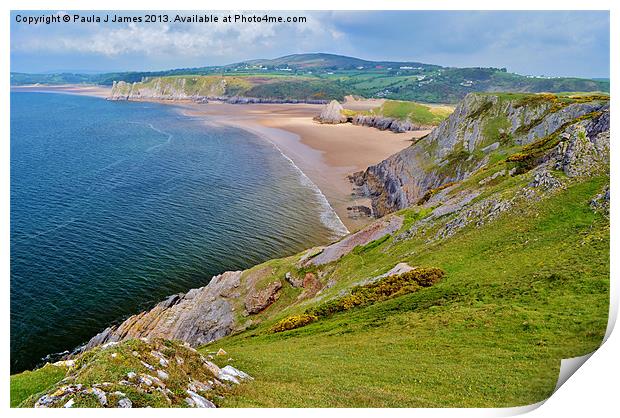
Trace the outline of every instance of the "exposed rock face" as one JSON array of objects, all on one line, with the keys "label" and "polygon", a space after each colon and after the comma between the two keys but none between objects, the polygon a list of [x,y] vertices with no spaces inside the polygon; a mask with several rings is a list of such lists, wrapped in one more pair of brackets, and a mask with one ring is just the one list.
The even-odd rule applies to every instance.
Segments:
[{"label": "exposed rock face", "polygon": [[201,288],[191,290],[185,294],[172,295],[149,311],[142,312],[129,318],[119,325],[108,328],[91,339],[82,349],[83,351],[105,343],[144,337],[152,338],[156,337],[182,340],[193,346],[202,345],[230,334],[234,328],[234,319],[232,306],[228,299],[235,296],[234,291],[240,284],[241,271],[226,272],[213,278],[209,284]]},{"label": "exposed rock face", "polygon": [[267,285],[267,287],[261,290],[248,294],[245,303],[246,310],[250,314],[255,314],[260,312],[268,307],[277,300],[279,296],[279,292],[282,287],[282,283],[279,281],[275,281]]},{"label": "exposed rock face", "polygon": [[[434,208],[430,215],[397,236],[395,240],[408,239],[432,230],[435,234],[428,238],[427,242],[444,239],[452,236],[465,227],[472,224],[480,226],[493,220],[519,203],[536,201],[565,188],[563,181],[554,173],[561,169],[567,177],[584,177],[607,173],[609,169],[609,107],[604,107],[600,110],[600,115],[590,119],[578,120],[557,133],[562,140],[544,156],[539,164],[531,172],[531,179],[527,186],[508,196],[494,195],[474,203],[474,199],[480,195],[480,191],[465,190],[448,198],[444,195],[436,195],[423,205],[429,208]],[[602,192],[593,197],[589,204],[594,210],[608,215],[609,207],[609,185]],[[450,219],[435,230],[439,218],[448,215],[453,215]],[[501,169],[487,178],[494,178],[510,175]]]},{"label": "exposed rock face", "polygon": [[428,130],[435,128],[433,126],[427,125],[416,124],[408,120],[401,120],[382,116],[368,115],[356,115],[348,119],[352,124],[357,125],[372,127],[382,130],[389,130],[396,133],[401,133],[409,131]]},{"label": "exposed rock face", "polygon": [[319,292],[320,292],[323,286],[321,282],[314,273],[305,273],[305,275],[302,282],[302,286],[304,290],[298,297],[298,299],[304,299],[308,298],[313,297]]},{"label": "exposed rock face", "polygon": [[403,218],[399,216],[391,216],[391,217],[377,221],[357,232],[346,237],[339,241],[324,248],[322,252],[309,260],[306,264],[321,265],[334,261],[351,252],[356,246],[365,245],[375,240],[379,239],[400,229],[403,223]]},{"label": "exposed rock face", "polygon": [[243,97],[228,88],[228,81],[224,78],[218,79],[214,77],[210,78],[209,82],[202,82],[198,87],[196,80],[201,77],[156,77],[140,82],[128,83],[124,81],[114,81],[110,95],[107,99],[118,101],[163,100],[190,100],[198,102],[218,101],[233,104],[268,103],[300,103],[323,104],[328,102],[325,100],[291,100],[272,98]]},{"label": "exposed rock face", "polygon": [[346,122],[347,118],[342,113],[344,109],[340,103],[334,99],[330,103],[324,106],[319,116],[314,119],[320,123],[329,124],[337,124]]},{"label": "exposed rock face", "polygon": [[605,107],[600,116],[590,121],[586,121],[570,126],[563,134],[563,141],[556,147],[555,152],[550,155],[550,159],[555,159],[555,168],[563,171],[570,177],[583,176],[587,176],[596,171],[600,170],[600,167],[609,163],[610,141],[610,129],[609,108]]},{"label": "exposed rock face", "polygon": [[543,100],[528,102],[504,99],[500,96],[488,94],[470,94],[457,105],[454,112],[428,135],[411,146],[363,172],[355,173],[351,178],[359,193],[372,199],[373,214],[378,217],[416,203],[425,192],[447,183],[461,180],[488,163],[488,153],[497,149],[502,142],[524,145],[557,131],[566,124],[582,116],[608,108],[608,101],[596,101],[571,104],[556,108],[553,102]]}]

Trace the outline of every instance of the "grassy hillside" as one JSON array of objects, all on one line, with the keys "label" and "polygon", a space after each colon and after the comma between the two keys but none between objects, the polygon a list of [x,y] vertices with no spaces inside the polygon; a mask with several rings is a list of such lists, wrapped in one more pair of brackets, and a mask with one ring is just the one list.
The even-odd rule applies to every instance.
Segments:
[{"label": "grassy hillside", "polygon": [[131,72],[92,74],[37,74],[11,73],[11,85],[18,85],[39,83],[46,84],[85,83],[112,85],[113,81],[138,82],[146,78],[174,76],[192,76],[211,75],[245,77],[272,81],[253,90],[240,92],[247,96],[257,97],[307,99],[318,97],[341,100],[343,96],[351,94],[360,96],[432,103],[455,103],[470,92],[506,91],[521,92],[600,91],[609,91],[609,80],[593,80],[561,77],[555,78],[534,77],[508,73],[505,69],[493,68],[450,68],[414,62],[367,61],[356,58],[329,54],[297,54],[270,60],[255,60],[223,66],[178,69],[154,72]]},{"label": "grassy hillside", "polygon": [[353,116],[357,114],[368,115],[375,115],[398,119],[399,120],[408,120],[414,123],[425,125],[437,125],[451,114],[454,108],[448,106],[432,106],[414,102],[404,101],[386,100],[380,107],[366,111],[345,110],[346,116]]},{"label": "grassy hillside", "polygon": [[[585,354],[597,348],[605,332],[608,308],[609,247],[608,220],[590,210],[589,201],[608,180],[600,177],[573,185],[547,201],[516,208],[523,216],[507,215],[483,228],[472,228],[445,242],[427,245],[424,239],[396,242],[392,239],[363,254],[350,254],[335,265],[329,277],[337,277],[340,285],[378,274],[403,261],[416,265],[441,267],[448,274],[444,280],[431,288],[363,308],[356,308],[296,330],[273,334],[268,330],[275,318],[250,331],[216,342],[204,350],[226,349],[243,369],[260,377],[253,384],[240,388],[224,402],[225,406],[297,407],[304,406],[480,407],[525,405],[545,399],[555,387],[561,359]],[[404,216],[414,216],[415,208],[403,211]],[[292,307],[285,314],[301,311]]]}]

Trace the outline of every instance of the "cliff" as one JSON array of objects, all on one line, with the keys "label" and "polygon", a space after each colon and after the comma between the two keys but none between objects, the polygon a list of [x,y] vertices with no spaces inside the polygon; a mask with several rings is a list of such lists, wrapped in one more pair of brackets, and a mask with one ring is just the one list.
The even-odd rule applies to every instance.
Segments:
[{"label": "cliff", "polygon": [[413,205],[429,191],[450,183],[460,181],[512,149],[532,143],[538,138],[544,137],[563,129],[572,122],[583,116],[608,109],[609,101],[608,96],[573,96],[506,94],[485,94],[471,93],[457,105],[453,113],[427,136],[419,140],[411,146],[363,172],[355,173],[350,179],[358,187],[358,193],[371,198],[373,212],[377,217]]},{"label": "cliff", "polygon": [[253,77],[213,76],[174,76],[146,78],[139,82],[114,81],[108,100],[164,100],[221,101],[233,104],[262,103],[305,103],[324,104],[328,101],[320,96],[320,86],[306,85],[306,89],[296,88],[293,84],[298,82],[274,80],[266,81],[260,78]]}]

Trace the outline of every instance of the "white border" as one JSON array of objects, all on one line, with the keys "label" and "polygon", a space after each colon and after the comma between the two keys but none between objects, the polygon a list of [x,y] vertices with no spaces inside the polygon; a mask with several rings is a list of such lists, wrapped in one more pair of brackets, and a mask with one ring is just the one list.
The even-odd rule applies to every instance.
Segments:
[{"label": "white border", "polygon": [[[2,3],[4,18],[9,19],[9,10],[86,10],[90,9],[103,10],[355,10],[552,10],[611,10],[611,41],[612,107],[615,107],[618,90],[614,81],[618,79],[618,57],[620,33],[620,2],[609,0],[564,0],[560,2],[544,0],[505,0],[501,1],[473,0],[465,2],[457,0],[340,0],[303,0],[292,2],[281,0],[266,0],[256,3],[246,0],[229,0],[224,3],[192,0],[176,0],[172,2],[157,0],[109,0],[102,2],[79,0],[46,1],[42,0],[10,0]],[[554,416],[581,417],[585,415],[610,416],[612,411],[618,411],[618,387],[620,340],[617,333],[611,333],[618,312],[617,265],[618,248],[616,236],[611,234],[611,254],[612,296],[607,341],[556,393],[539,408],[531,407],[512,409],[457,409],[325,410],[251,410],[233,409],[210,411],[186,410],[173,412],[187,416],[202,416],[207,413],[222,416],[241,416],[250,413],[254,416],[288,416],[292,413],[301,417],[322,414],[368,416],[386,413],[395,416],[453,416],[466,417],[505,416],[526,412],[533,409],[531,416],[545,417]],[[0,192],[3,197],[0,207],[2,218],[0,225],[0,263],[4,288],[3,320],[0,325],[5,338],[1,348],[2,368],[0,372],[6,378],[0,379],[2,407],[8,409],[9,401],[9,285],[10,269],[9,246],[10,236],[9,189],[9,96],[8,91],[10,38],[7,20],[0,28],[3,41],[1,60],[3,80],[8,84],[1,90],[2,109],[0,123],[2,131],[0,177]],[[171,410],[87,410],[88,416],[129,416],[169,417]],[[37,414],[83,414],[85,410],[47,411],[13,409],[5,412],[9,416],[29,416]],[[612,207],[616,208],[615,187],[618,182],[618,154],[613,146],[612,155]],[[612,144],[618,140],[615,116],[612,120]],[[617,225],[618,215],[616,210],[612,215],[612,228]]]}]

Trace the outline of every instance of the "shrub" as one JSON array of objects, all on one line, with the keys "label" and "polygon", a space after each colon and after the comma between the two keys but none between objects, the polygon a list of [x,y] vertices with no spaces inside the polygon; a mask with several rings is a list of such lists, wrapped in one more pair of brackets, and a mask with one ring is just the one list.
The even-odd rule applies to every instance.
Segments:
[{"label": "shrub", "polygon": [[436,283],[444,276],[444,272],[440,269],[436,268],[419,268],[402,274],[389,276],[372,283],[356,287],[352,289],[351,294],[329,301],[307,310],[306,313],[319,318],[326,317],[338,312],[345,311],[357,306],[367,305],[405,294],[414,292],[422,288],[431,286]]},{"label": "shrub", "polygon": [[294,329],[297,328],[302,327],[318,319],[316,316],[308,314],[301,314],[289,316],[283,319],[270,328],[272,332],[276,333]]}]

